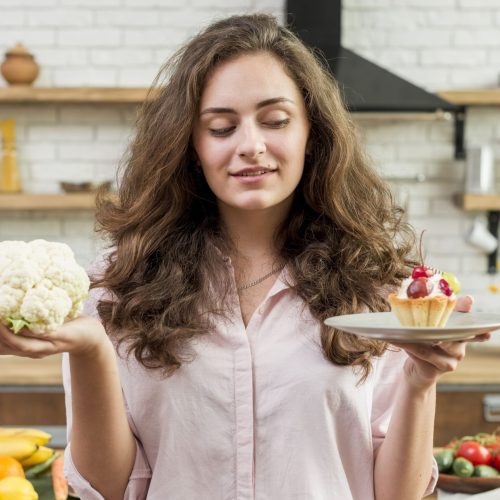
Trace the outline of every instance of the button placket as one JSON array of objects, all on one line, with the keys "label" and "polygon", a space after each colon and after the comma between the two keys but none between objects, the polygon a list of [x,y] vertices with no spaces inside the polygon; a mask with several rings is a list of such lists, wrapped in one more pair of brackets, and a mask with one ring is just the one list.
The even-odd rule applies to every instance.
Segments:
[{"label": "button placket", "polygon": [[254,458],[254,402],[253,371],[252,348],[242,319],[235,325],[236,335],[235,341],[236,345],[234,357],[235,412],[236,428],[236,499],[241,500],[254,500],[254,492],[253,464]]}]

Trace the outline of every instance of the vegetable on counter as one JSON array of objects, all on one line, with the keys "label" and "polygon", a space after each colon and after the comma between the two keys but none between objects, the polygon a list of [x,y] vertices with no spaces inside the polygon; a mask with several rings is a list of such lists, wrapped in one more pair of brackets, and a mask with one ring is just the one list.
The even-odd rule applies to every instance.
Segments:
[{"label": "vegetable on counter", "polygon": [[48,499],[63,500],[68,499],[68,486],[63,473],[63,452],[46,446],[52,437],[49,433],[37,429],[27,428],[0,427],[0,500],[44,500]]},{"label": "vegetable on counter", "polygon": [[484,446],[480,442],[468,440],[461,443],[458,449],[454,454],[458,457],[462,457],[468,459],[474,465],[480,465],[489,464],[491,460],[492,456],[491,452]]},{"label": "vegetable on counter", "polygon": [[484,433],[480,433],[473,436],[463,436],[462,438],[453,440],[444,448],[434,453],[434,457],[437,463],[440,474],[441,473],[451,474],[462,477],[491,477],[500,476],[500,436],[496,430],[493,434]]},{"label": "vegetable on counter", "polygon": [[55,500],[66,500],[68,497],[68,484],[63,472],[64,458],[61,454],[52,464],[52,478]]},{"label": "vegetable on counter", "polygon": [[0,480],[0,500],[38,500],[38,495],[33,486],[29,481],[23,478],[11,476]]},{"label": "vegetable on counter", "polygon": [[468,460],[462,457],[457,457],[454,461],[452,467],[453,472],[457,475],[461,477],[469,477],[473,475],[474,471],[474,465]]}]

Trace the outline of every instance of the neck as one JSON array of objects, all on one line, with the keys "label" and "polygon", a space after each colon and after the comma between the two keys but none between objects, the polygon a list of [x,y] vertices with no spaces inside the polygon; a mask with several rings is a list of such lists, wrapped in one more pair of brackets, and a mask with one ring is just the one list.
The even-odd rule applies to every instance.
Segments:
[{"label": "neck", "polygon": [[273,258],[277,258],[277,251],[275,237],[278,229],[285,219],[290,209],[291,203],[291,199],[283,202],[279,205],[264,209],[256,210],[243,210],[220,204],[219,209],[220,214],[234,248],[235,254],[231,256],[238,259]]}]

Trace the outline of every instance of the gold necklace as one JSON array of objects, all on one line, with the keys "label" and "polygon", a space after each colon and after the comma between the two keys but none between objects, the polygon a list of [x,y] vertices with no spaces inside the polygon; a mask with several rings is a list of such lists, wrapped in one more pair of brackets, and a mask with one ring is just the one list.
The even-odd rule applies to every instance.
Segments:
[{"label": "gold necklace", "polygon": [[285,267],[285,263],[283,265],[271,271],[265,275],[261,277],[256,280],[241,286],[237,287],[237,291],[239,291],[250,288],[259,284],[271,276],[281,271]]}]

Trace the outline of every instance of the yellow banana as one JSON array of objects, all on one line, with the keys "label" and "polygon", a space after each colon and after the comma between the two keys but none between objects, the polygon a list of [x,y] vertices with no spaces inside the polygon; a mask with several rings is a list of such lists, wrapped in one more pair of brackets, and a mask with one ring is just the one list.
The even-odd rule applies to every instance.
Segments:
[{"label": "yellow banana", "polygon": [[49,442],[52,437],[50,434],[40,430],[31,428],[12,428],[0,427],[0,440],[6,437],[16,437],[28,439],[38,445],[44,445]]},{"label": "yellow banana", "polygon": [[56,451],[52,449],[44,446],[39,446],[36,452],[32,454],[32,455],[25,459],[21,460],[21,464],[25,467],[30,467],[44,462],[51,458]]},{"label": "yellow banana", "polygon": [[14,437],[6,437],[1,439],[0,440],[0,455],[5,455],[10,456],[18,460],[22,460],[27,458],[35,453],[38,449],[38,445],[27,439]]}]

